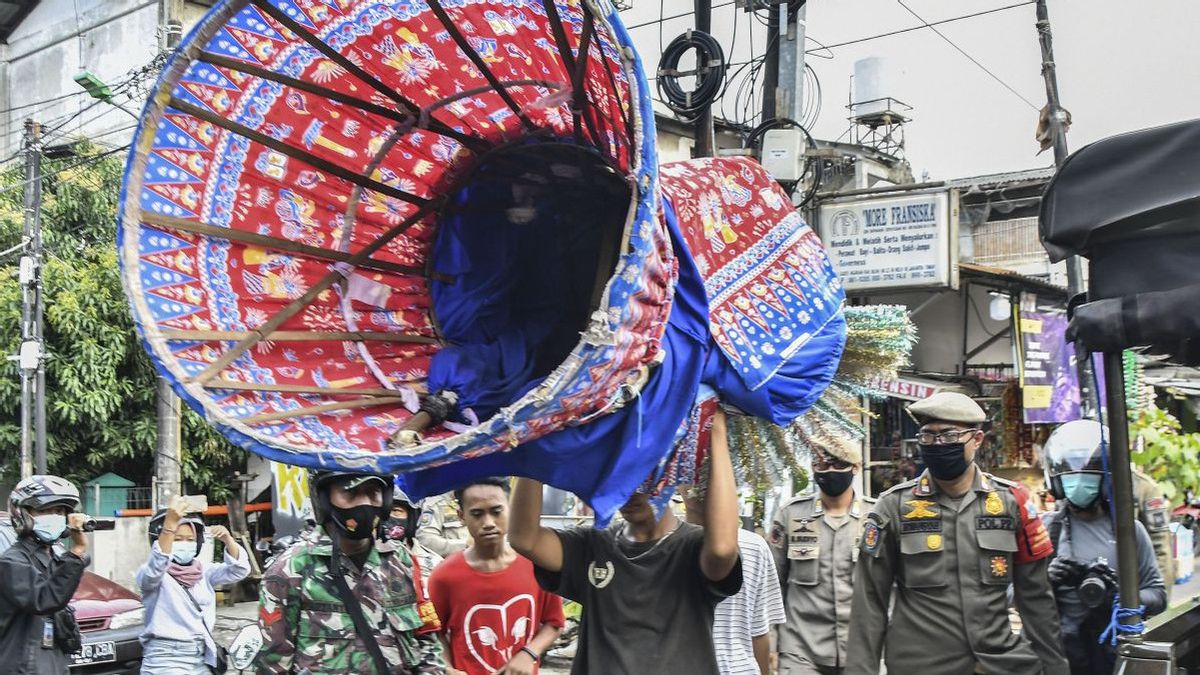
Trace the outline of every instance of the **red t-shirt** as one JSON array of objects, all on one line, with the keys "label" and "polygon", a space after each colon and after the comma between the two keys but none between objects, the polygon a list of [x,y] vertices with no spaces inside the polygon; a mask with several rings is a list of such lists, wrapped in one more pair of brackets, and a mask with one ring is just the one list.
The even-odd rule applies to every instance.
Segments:
[{"label": "red t-shirt", "polygon": [[429,592],[450,647],[450,662],[455,668],[466,671],[470,675],[490,675],[503,666],[529,642],[545,623],[560,628],[565,624],[561,598],[540,588],[535,579],[532,563],[520,556],[504,570],[492,573],[479,572],[469,566],[462,551],[449,557],[435,568],[429,580]]}]

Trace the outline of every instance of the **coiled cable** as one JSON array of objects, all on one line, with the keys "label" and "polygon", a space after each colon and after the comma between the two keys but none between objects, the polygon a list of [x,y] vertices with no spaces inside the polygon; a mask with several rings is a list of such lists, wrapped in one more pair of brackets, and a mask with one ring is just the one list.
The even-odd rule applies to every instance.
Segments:
[{"label": "coiled cable", "polygon": [[[725,77],[726,63],[723,50],[719,42],[711,35],[702,31],[690,30],[672,40],[664,50],[660,59],[657,75],[658,90],[667,106],[678,115],[689,120],[697,118],[703,110],[712,104],[720,94]],[[683,56],[690,50],[696,50],[696,68],[694,72],[679,72],[679,65]],[[692,74],[696,75],[696,87],[691,91],[685,92],[680,84],[680,77]]]}]

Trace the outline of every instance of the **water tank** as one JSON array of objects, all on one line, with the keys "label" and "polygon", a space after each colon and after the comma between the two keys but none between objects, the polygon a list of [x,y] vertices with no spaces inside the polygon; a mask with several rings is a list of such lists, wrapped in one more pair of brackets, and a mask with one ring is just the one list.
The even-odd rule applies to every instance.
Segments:
[{"label": "water tank", "polygon": [[852,117],[858,120],[880,116],[893,111],[889,110],[892,102],[886,98],[895,93],[887,90],[893,83],[888,62],[883,57],[873,56],[858,60],[854,63],[853,92],[851,110]]}]

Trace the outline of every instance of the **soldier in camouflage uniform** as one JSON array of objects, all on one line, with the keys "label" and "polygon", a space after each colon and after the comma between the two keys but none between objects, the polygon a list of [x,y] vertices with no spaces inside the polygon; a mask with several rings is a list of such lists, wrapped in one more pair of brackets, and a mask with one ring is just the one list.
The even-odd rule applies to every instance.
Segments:
[{"label": "soldier in camouflage uniform", "polygon": [[[310,478],[315,515],[322,528],[302,539],[278,557],[265,572],[261,587],[259,623],[264,643],[257,660],[258,675],[289,673],[384,675],[372,653],[371,638],[378,647],[388,675],[445,675],[444,664],[435,631],[440,627],[411,554],[401,545],[376,539],[380,523],[391,504],[391,477],[322,471]],[[342,575],[371,629],[367,640],[356,627],[338,589],[334,570]]]}]

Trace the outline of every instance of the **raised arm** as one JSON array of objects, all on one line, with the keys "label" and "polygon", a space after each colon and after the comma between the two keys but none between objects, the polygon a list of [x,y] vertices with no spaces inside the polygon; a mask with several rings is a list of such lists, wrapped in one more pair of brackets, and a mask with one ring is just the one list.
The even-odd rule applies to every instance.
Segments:
[{"label": "raised arm", "polygon": [[539,567],[551,572],[561,572],[563,565],[563,549],[560,539],[552,529],[541,526],[540,522],[542,506],[542,482],[527,478],[518,478],[511,497],[508,537],[510,543],[516,551]]},{"label": "raised arm", "polygon": [[738,536],[739,520],[736,487],[728,446],[725,414],[719,407],[714,415],[711,436],[709,483],[706,494],[704,540],[700,561],[701,571],[709,581],[717,582],[724,580],[733,570],[739,560]]}]

